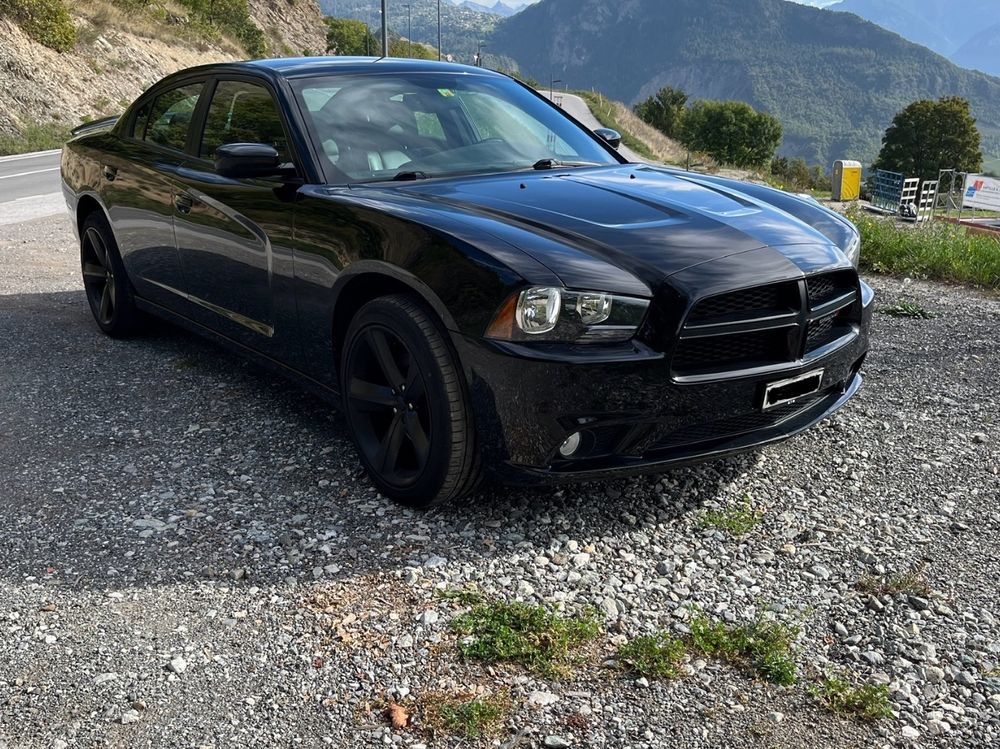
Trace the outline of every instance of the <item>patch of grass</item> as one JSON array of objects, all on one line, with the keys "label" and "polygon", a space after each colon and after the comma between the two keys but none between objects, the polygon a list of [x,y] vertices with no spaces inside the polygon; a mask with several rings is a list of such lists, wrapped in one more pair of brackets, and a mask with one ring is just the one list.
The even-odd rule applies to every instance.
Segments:
[{"label": "patch of grass", "polygon": [[728,507],[721,510],[713,510],[707,511],[700,517],[698,525],[701,529],[712,528],[724,531],[735,537],[740,537],[749,532],[760,523],[763,513],[751,506],[749,500],[740,507]]},{"label": "patch of grass", "polygon": [[599,619],[593,611],[567,618],[542,608],[519,603],[494,602],[475,606],[472,610],[454,618],[451,623],[452,630],[465,637],[458,647],[463,657],[488,663],[506,662],[515,663],[537,673],[548,676],[559,676],[567,674],[572,652],[597,637],[600,631]]},{"label": "patch of grass", "polygon": [[50,150],[61,148],[69,136],[69,131],[64,125],[54,122],[48,123],[32,123],[23,128],[20,134],[13,136],[5,136],[0,133],[0,156]]},{"label": "patch of grass", "polygon": [[930,595],[932,591],[928,583],[922,566],[905,572],[882,575],[865,574],[857,583],[857,587],[860,591],[874,595],[888,595],[905,594],[926,597]]},{"label": "patch of grass", "polygon": [[837,677],[824,676],[817,684],[809,685],[808,690],[813,697],[831,712],[869,721],[892,717],[892,711],[889,702],[889,691],[885,685],[866,684],[857,686]]},{"label": "patch of grass", "polygon": [[477,590],[473,588],[464,588],[462,589],[437,589],[437,596],[443,600],[453,601],[459,604],[467,606],[474,606],[482,603],[483,599],[482,594]]},{"label": "patch of grass", "polygon": [[966,233],[964,228],[949,223],[934,223],[917,227],[903,227],[892,220],[874,216],[853,206],[846,214],[860,230],[862,238],[861,264],[863,268],[880,273],[899,275],[910,275],[930,279],[977,285],[1000,290],[1000,241],[989,236]]},{"label": "patch of grass", "polygon": [[619,649],[618,657],[621,662],[634,671],[646,677],[677,678],[682,674],[680,668],[686,649],[684,642],[661,632],[656,634],[637,637]]},{"label": "patch of grass", "polygon": [[893,305],[888,305],[877,308],[878,313],[898,318],[931,319],[938,317],[938,313],[926,309],[915,302],[905,300]]},{"label": "patch of grass", "polygon": [[511,703],[509,697],[504,694],[489,696],[457,695],[442,693],[433,693],[422,698],[419,704],[421,723],[435,735],[442,733],[468,740],[475,740],[489,738],[497,734],[511,715]]},{"label": "patch of grass", "polygon": [[761,619],[747,625],[730,625],[697,615],[690,625],[690,641],[693,648],[701,653],[742,665],[766,680],[779,685],[791,685],[797,681],[793,642],[798,634],[798,629],[780,623]]}]

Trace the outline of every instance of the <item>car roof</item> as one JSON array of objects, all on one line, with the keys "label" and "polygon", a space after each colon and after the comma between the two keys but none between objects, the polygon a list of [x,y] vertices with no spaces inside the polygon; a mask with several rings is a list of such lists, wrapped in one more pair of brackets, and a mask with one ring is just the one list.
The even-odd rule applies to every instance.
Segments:
[{"label": "car roof", "polygon": [[315,77],[330,75],[378,72],[382,73],[401,72],[427,72],[477,74],[498,76],[495,72],[482,68],[445,62],[397,58],[322,56],[315,57],[279,58],[237,62],[207,64],[179,72],[179,74],[202,73],[214,73],[263,72],[274,77],[285,78]]}]

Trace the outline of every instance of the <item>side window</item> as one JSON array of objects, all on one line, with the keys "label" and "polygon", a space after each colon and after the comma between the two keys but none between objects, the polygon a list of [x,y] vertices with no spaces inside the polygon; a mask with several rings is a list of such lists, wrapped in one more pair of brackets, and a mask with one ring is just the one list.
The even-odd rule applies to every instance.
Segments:
[{"label": "side window", "polygon": [[154,99],[147,112],[140,111],[136,119],[134,137],[166,147],[184,151],[190,124],[204,85],[197,82],[164,92]]},{"label": "side window", "polygon": [[278,152],[283,164],[290,162],[288,143],[277,107],[269,91],[263,85],[242,81],[220,81],[217,85],[207,113],[205,126],[198,154],[203,158],[212,158],[216,149],[222,145],[234,143],[261,143],[273,146]]}]

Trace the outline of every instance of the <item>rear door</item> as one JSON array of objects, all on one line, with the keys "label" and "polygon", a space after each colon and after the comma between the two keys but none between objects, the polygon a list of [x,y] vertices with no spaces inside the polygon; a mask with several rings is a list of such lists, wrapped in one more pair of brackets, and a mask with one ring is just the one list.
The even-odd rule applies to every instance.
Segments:
[{"label": "rear door", "polygon": [[201,129],[192,145],[193,157],[178,173],[179,189],[174,199],[174,224],[178,251],[183,269],[188,303],[187,316],[245,345],[290,363],[296,358],[294,300],[286,282],[290,277],[293,209],[299,183],[292,179],[230,179],[216,173],[213,157],[216,147],[232,143],[265,143],[276,147],[284,163],[294,166],[285,120],[267,82],[250,76],[220,77],[213,85]]},{"label": "rear door", "polygon": [[204,91],[206,80],[185,80],[152,92],[139,102],[118,143],[119,152],[108,156],[101,165],[105,199],[121,254],[130,278],[140,296],[176,311],[184,305],[177,292],[184,284],[174,236],[173,217],[178,172],[188,158],[185,152],[193,121]]}]

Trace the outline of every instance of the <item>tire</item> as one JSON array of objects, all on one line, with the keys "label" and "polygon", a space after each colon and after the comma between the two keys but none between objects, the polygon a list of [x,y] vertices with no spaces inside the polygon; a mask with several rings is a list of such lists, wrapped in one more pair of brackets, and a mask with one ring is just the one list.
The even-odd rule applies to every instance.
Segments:
[{"label": "tire", "polygon": [[375,486],[385,496],[410,507],[427,508],[461,498],[474,490],[481,474],[476,446],[473,421],[463,376],[445,334],[429,311],[418,301],[405,295],[392,295],[368,302],[356,313],[347,330],[341,361],[341,388],[344,411],[361,460]]},{"label": "tire", "polygon": [[122,338],[134,335],[142,327],[142,314],[135,306],[133,290],[126,273],[112,232],[103,214],[93,211],[85,218],[81,228],[81,267],[85,289],[89,305],[95,320],[103,332],[112,337]]}]

